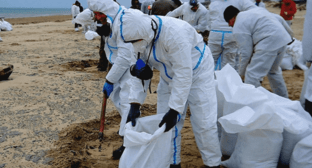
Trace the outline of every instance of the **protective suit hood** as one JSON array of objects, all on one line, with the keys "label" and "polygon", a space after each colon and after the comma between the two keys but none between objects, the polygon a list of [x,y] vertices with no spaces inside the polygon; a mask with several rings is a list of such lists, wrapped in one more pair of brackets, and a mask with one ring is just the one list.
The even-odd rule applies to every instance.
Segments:
[{"label": "protective suit hood", "polygon": [[115,2],[112,0],[88,0],[88,6],[90,10],[99,12],[103,13],[109,17],[110,17],[114,20],[117,15],[119,10],[120,10],[120,6]]},{"label": "protective suit hood", "polygon": [[[121,23],[120,28],[121,26],[122,37],[124,41],[128,41],[141,39],[145,40],[149,43],[153,40],[154,36],[154,32],[152,29],[152,18],[148,15],[144,14],[139,11],[132,10],[131,12],[124,11],[124,15],[121,19]],[[154,21],[153,23],[154,27],[156,28]],[[135,25],[135,24],[139,24],[140,25]]]},{"label": "protective suit hood", "polygon": [[74,22],[82,25],[90,25],[94,23],[93,19],[94,15],[94,14],[91,10],[87,9],[86,8],[83,12],[79,13],[75,19],[74,18]]}]

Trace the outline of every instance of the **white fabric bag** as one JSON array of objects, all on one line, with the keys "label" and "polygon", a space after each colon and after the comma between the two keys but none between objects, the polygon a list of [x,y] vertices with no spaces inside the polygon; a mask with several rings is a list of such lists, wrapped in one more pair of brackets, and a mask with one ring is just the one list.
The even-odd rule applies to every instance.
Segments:
[{"label": "white fabric bag", "polygon": [[290,160],[290,168],[311,168],[312,166],[312,134],[311,134],[297,143],[297,144],[295,147]]},{"label": "white fabric bag", "polygon": [[[218,85],[217,87],[218,109],[218,116],[224,116],[230,114],[239,109],[243,108],[244,106],[248,106],[252,108],[259,106],[264,102],[268,101],[268,97],[263,93],[255,89],[254,85],[243,84],[243,83],[240,77],[237,73],[231,66],[227,64],[227,65],[223,67],[221,71],[216,71],[217,81]],[[234,152],[237,137],[236,133],[232,134],[227,132],[222,129],[221,134],[220,143],[221,147],[221,151],[223,155],[229,156]],[[221,97],[222,103],[218,102]]]},{"label": "white fabric bag", "polygon": [[238,136],[234,151],[231,156],[228,160],[222,162],[221,165],[225,166],[229,168],[251,168],[249,167],[258,168],[276,168],[278,163],[279,155],[281,150],[283,137],[282,136],[283,127],[282,120],[274,113],[275,109],[273,104],[269,102],[265,103],[255,111],[251,107],[246,106],[238,110],[231,114],[221,117],[219,121],[224,129],[228,133],[238,133]]},{"label": "white fabric bag", "polygon": [[0,21],[0,29],[3,31],[12,31],[13,30],[12,26],[9,22],[5,21],[2,19],[2,21]]},{"label": "white fabric bag", "polygon": [[170,166],[171,150],[171,143],[172,131],[164,132],[165,128],[165,123],[160,129],[158,126],[164,114],[159,114],[157,115],[149,116],[147,117],[139,118],[135,127],[132,127],[130,122],[126,124],[125,128],[124,143],[125,149],[119,163],[119,168],[165,168]]},{"label": "white fabric bag", "polygon": [[85,38],[88,40],[92,40],[96,37],[99,36],[96,32],[89,30],[85,33]]}]

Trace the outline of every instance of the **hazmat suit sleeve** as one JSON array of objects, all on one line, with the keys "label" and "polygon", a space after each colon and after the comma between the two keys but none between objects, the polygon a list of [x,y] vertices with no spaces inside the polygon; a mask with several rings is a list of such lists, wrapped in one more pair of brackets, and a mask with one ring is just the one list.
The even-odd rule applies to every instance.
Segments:
[{"label": "hazmat suit sleeve", "polygon": [[[120,31],[117,31],[117,46],[118,50],[117,57],[111,69],[108,74],[107,73],[106,79],[112,83],[116,83],[121,78],[128,68],[130,68],[132,55],[133,51],[133,47],[131,43],[126,43],[122,40],[121,36]],[[118,30],[120,30],[119,28]]]},{"label": "hazmat suit sleeve", "polygon": [[205,9],[204,10],[201,14],[198,20],[198,24],[192,27],[196,28],[195,29],[200,31],[203,32],[207,29],[208,25],[207,16],[209,15],[209,11]]},{"label": "hazmat suit sleeve", "polygon": [[151,80],[144,80],[144,87],[141,80],[135,77],[132,77],[131,82],[130,92],[129,97],[129,103],[138,103],[142,105],[144,102],[146,98],[150,83]]},{"label": "hazmat suit sleeve", "polygon": [[167,13],[166,16],[174,17],[178,17],[182,15],[183,15],[184,4],[174,10],[170,12]]},{"label": "hazmat suit sleeve", "polygon": [[186,101],[187,101],[191,86],[192,82],[192,76],[193,72],[192,67],[191,50],[192,46],[191,44],[182,39],[177,39],[175,40],[167,40],[165,46],[168,46],[167,50],[170,63],[171,63],[173,72],[171,89],[171,93],[168,104],[169,107],[179,112],[179,113],[183,113],[185,106]]},{"label": "hazmat suit sleeve", "polygon": [[251,35],[247,34],[238,34],[234,33],[234,36],[237,43],[238,44],[241,55],[240,56],[240,62],[239,75],[244,76],[245,76],[245,74],[246,68],[250,61],[252,55],[253,49],[253,41]]},{"label": "hazmat suit sleeve", "polygon": [[292,39],[294,35],[294,34],[291,28],[288,24],[284,19],[284,17],[283,19],[280,15],[274,14],[273,14],[279,21],[283,26],[288,33],[291,37]]}]

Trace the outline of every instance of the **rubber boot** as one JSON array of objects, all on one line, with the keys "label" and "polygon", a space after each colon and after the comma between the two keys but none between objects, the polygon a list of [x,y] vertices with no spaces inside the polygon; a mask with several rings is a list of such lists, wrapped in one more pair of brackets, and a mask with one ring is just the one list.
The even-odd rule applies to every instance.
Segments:
[{"label": "rubber boot", "polygon": [[171,164],[170,167],[171,168],[181,168],[181,163],[177,165],[175,165]]},{"label": "rubber boot", "polygon": [[310,101],[306,99],[305,102],[305,109],[308,113],[309,111],[309,113],[312,117],[312,102],[310,102]]}]

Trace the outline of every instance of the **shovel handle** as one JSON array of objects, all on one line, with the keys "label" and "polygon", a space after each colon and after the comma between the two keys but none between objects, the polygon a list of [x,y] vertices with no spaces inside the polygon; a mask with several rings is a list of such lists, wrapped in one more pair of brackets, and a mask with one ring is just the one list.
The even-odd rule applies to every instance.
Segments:
[{"label": "shovel handle", "polygon": [[[100,121],[100,125],[99,136],[103,136],[104,127],[105,119],[106,106],[107,102],[107,98],[106,94],[103,94],[103,99],[101,113]],[[99,137],[100,139],[104,137]]]}]

